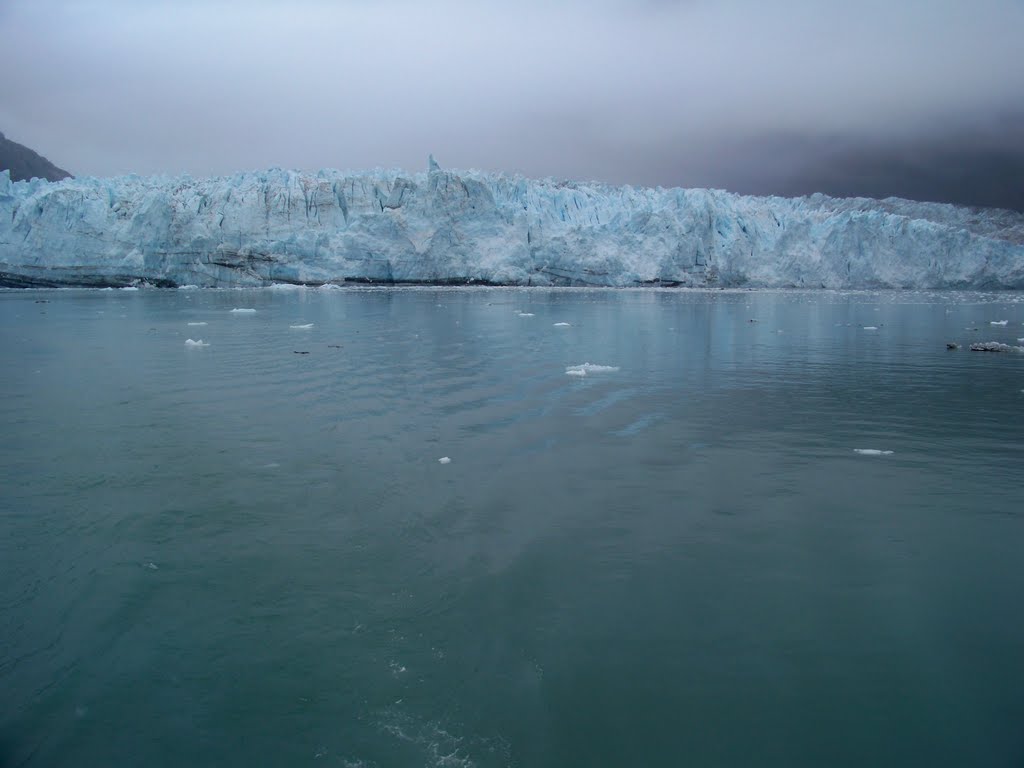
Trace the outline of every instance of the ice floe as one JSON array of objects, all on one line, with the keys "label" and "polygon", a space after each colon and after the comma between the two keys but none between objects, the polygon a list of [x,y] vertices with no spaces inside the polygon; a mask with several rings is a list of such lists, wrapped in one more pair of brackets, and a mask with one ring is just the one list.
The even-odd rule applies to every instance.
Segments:
[{"label": "ice floe", "polygon": [[451,463],[451,459],[449,457],[445,456],[438,459],[439,464],[449,464]]},{"label": "ice floe", "polygon": [[248,314],[255,313],[257,309],[251,308],[233,308],[230,313],[241,314]]},{"label": "ice floe", "polygon": [[189,326],[206,326],[208,323],[204,321],[199,321],[201,322],[190,322],[186,324]]},{"label": "ice floe", "polygon": [[209,343],[203,341],[202,339],[196,340],[189,338],[185,342],[185,346],[190,347],[205,347],[209,346]]},{"label": "ice floe", "polygon": [[571,324],[567,322],[558,322],[553,324],[554,327],[570,327]]},{"label": "ice floe", "polygon": [[1015,346],[993,341],[986,342],[972,343],[970,346],[970,351],[991,352],[1024,352],[1024,346]]},{"label": "ice floe", "polygon": [[595,364],[587,362],[582,364],[567,367],[565,371],[567,375],[583,377],[593,373],[617,372],[620,367]]},{"label": "ice floe", "polygon": [[292,329],[310,329],[314,327],[314,323],[309,323],[307,324],[297,324],[288,326]]},{"label": "ice floe", "polygon": [[892,450],[869,449],[859,448],[853,451],[861,455],[872,456],[876,456],[889,455],[894,454]]}]

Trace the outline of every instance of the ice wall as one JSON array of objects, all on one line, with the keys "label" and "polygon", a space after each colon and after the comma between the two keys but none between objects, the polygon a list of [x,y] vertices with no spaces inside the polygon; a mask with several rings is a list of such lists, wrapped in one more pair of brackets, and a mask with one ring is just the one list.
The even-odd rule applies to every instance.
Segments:
[{"label": "ice wall", "polygon": [[315,284],[350,281],[632,286],[637,285],[868,288],[1024,288],[1024,214],[898,200],[750,197],[712,190],[635,188],[442,170],[432,163],[430,172],[414,174],[385,170],[360,173],[265,171],[208,179],[152,177],[78,178],[55,182],[11,182],[8,173],[0,174],[0,285],[126,285],[144,281],[159,285],[257,285],[275,282]]}]

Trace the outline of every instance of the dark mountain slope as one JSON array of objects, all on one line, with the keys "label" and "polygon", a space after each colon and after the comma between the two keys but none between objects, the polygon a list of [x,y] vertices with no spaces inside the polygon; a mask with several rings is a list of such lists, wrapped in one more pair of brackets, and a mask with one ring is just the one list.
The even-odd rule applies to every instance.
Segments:
[{"label": "dark mountain slope", "polygon": [[47,159],[26,146],[10,140],[0,133],[0,170],[10,170],[11,179],[15,181],[29,179],[34,177],[43,178],[53,182],[72,176],[68,172],[56,166]]}]

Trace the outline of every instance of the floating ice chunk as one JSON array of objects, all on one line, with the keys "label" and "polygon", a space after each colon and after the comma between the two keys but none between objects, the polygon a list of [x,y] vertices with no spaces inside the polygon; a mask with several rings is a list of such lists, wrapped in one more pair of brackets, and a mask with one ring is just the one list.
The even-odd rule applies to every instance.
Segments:
[{"label": "floating ice chunk", "polygon": [[140,289],[136,286],[125,286],[120,288],[120,290],[125,291],[137,291]]},{"label": "floating ice chunk", "polygon": [[309,323],[307,324],[298,324],[288,326],[292,329],[309,329],[314,327],[314,323]]},{"label": "floating ice chunk", "polygon": [[1024,337],[1020,337],[1022,338],[1017,338],[1017,342],[1022,343],[1024,343]]},{"label": "floating ice chunk", "polygon": [[189,326],[206,326],[208,323],[204,321],[199,321],[201,322],[190,322],[186,324]]},{"label": "floating ice chunk", "polygon": [[893,454],[893,450],[868,449],[858,448],[853,451],[861,455],[874,456],[890,455]]},{"label": "floating ice chunk", "polygon": [[592,373],[617,372],[619,367],[594,364],[588,362],[574,366],[570,366],[566,368],[566,374],[574,376],[586,376]]},{"label": "floating ice chunk", "polygon": [[188,284],[184,285],[178,286],[178,290],[198,290],[200,286],[193,284]]},{"label": "floating ice chunk", "polygon": [[255,313],[257,309],[251,308],[233,308],[230,313],[243,314],[248,314]]},{"label": "floating ice chunk", "polygon": [[189,338],[185,342],[185,346],[190,347],[205,347],[209,346],[209,343],[205,342],[202,339],[196,340]]},{"label": "floating ice chunk", "polygon": [[451,463],[451,459],[449,457],[445,456],[438,459],[439,463],[444,465],[449,464]]},{"label": "floating ice chunk", "polygon": [[521,312],[517,314],[520,317],[533,317],[534,313]]},{"label": "floating ice chunk", "polygon": [[1001,320],[999,321],[990,321],[990,325],[997,326],[1006,326],[1008,322],[1007,320]]},{"label": "floating ice chunk", "polygon": [[874,330],[878,330],[878,326],[865,326],[864,325],[863,330],[869,330],[873,331]]},{"label": "floating ice chunk", "polygon": [[570,327],[571,324],[567,322],[560,322],[556,323],[553,323],[554,327]]},{"label": "floating ice chunk", "polygon": [[1017,346],[1009,345],[994,341],[986,342],[972,343],[969,351],[994,352],[1024,352],[1024,346]]},{"label": "floating ice chunk", "polygon": [[154,563],[152,562],[148,562],[143,564],[143,567],[150,570],[158,570],[158,566]]}]

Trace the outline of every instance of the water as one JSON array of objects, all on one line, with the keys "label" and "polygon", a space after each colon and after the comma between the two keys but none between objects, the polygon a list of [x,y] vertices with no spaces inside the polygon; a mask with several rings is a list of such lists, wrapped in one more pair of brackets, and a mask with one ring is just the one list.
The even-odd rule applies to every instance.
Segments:
[{"label": "water", "polygon": [[[1024,355],[946,351],[944,342],[1024,338],[1024,297],[1016,294],[841,293],[380,289],[268,291],[7,291],[0,298],[0,765],[676,766],[681,765],[1020,765],[1024,758]],[[583,362],[617,369],[568,375]]]}]

